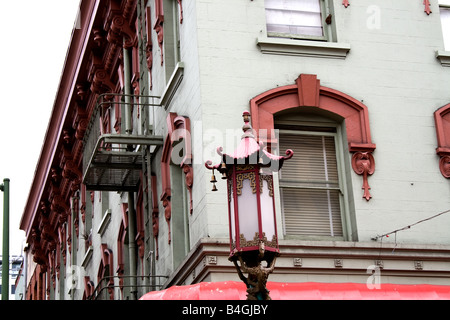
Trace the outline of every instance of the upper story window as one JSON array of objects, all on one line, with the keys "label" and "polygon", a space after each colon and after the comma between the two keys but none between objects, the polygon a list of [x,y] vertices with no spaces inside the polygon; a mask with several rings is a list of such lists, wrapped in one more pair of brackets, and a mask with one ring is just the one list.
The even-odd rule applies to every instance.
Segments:
[{"label": "upper story window", "polygon": [[294,151],[295,157],[289,162],[285,163],[280,173],[280,179],[281,203],[283,215],[283,227],[285,236],[330,238],[341,240],[345,239],[344,233],[347,205],[345,201],[346,189],[343,184],[344,167],[340,160],[342,153],[341,140],[338,127],[332,126],[322,127],[289,125],[284,121],[278,121],[277,128],[281,129],[279,133],[280,149],[288,146]]},{"label": "upper story window", "polygon": [[450,51],[450,0],[439,0],[440,13],[442,29],[444,40],[444,46],[446,51]]},{"label": "upper story window", "polygon": [[331,22],[329,17],[327,22],[324,21],[328,18],[326,0],[265,0],[266,21],[267,29],[267,36],[272,37],[318,40],[328,40],[326,24]]}]

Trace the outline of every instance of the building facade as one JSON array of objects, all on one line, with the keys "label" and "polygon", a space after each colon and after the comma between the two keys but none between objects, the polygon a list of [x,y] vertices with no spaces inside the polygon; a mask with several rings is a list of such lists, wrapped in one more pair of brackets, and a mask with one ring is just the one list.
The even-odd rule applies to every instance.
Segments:
[{"label": "building facade", "polygon": [[449,34],[450,2],[442,0],[406,0],[374,2],[369,0],[230,0],[226,1],[204,0],[81,0],[79,27],[74,29],[54,107],[21,224],[28,238],[26,299],[136,299],[147,292],[178,285],[239,279],[233,264],[227,260],[230,250],[226,183],[217,182],[218,192],[211,191],[210,174],[203,163],[208,160],[218,162],[217,146],[234,151],[242,133],[242,113],[248,109],[257,139],[272,151],[293,149],[294,156],[273,179],[278,239],[281,253],[270,280],[280,282],[345,282],[366,283],[375,274],[381,283],[450,285],[450,170],[450,53]]},{"label": "building facade", "polygon": [[[7,300],[19,300],[22,298],[18,296],[23,292],[24,287],[23,283],[19,281],[23,275],[22,271],[23,257],[21,256],[10,256],[9,259],[9,296]],[[2,280],[3,275],[0,269],[0,284],[2,285],[4,284]],[[0,263],[3,264],[5,259],[0,255]],[[1,293],[0,296],[1,299]]]}]

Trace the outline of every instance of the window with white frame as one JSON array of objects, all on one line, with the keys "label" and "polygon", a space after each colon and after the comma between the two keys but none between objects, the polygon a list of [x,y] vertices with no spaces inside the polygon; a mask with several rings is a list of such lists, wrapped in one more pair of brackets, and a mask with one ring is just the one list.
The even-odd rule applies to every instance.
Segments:
[{"label": "window with white frame", "polygon": [[326,0],[265,0],[267,35],[271,37],[292,38],[318,40],[327,40],[327,33],[325,21],[328,15],[327,10]]},{"label": "window with white frame", "polygon": [[279,129],[279,150],[292,149],[295,157],[285,162],[280,172],[279,183],[284,235],[289,238],[327,239],[338,240],[349,240],[352,236],[351,217],[345,175],[342,135],[339,125],[316,126],[292,125],[282,121],[275,126]]},{"label": "window with white frame", "polygon": [[444,47],[446,51],[450,51],[450,0],[439,0],[440,13],[442,29],[444,40]]}]

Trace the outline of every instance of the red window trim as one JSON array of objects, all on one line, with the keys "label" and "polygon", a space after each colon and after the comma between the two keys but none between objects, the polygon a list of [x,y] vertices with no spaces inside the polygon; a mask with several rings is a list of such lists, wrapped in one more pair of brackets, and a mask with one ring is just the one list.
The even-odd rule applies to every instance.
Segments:
[{"label": "red window trim", "polygon": [[450,179],[450,103],[435,111],[434,115],[435,121],[437,140],[438,145],[436,149],[436,153],[440,156],[439,166],[441,173],[445,178]]},{"label": "red window trim", "polygon": [[[372,154],[376,148],[376,144],[372,143],[368,113],[368,109],[364,104],[348,95],[334,89],[326,87],[320,85],[320,81],[316,75],[306,74],[302,74],[296,79],[296,84],[275,88],[267,91],[250,100],[250,105],[252,117],[252,125],[258,135],[259,129],[274,130],[274,115],[284,110],[301,107],[309,107],[316,108],[327,111],[345,120],[349,151],[353,153],[352,161],[352,165],[354,172],[363,177],[363,187],[364,191],[363,198],[369,201],[372,197],[369,191],[368,176],[373,174],[375,170],[375,162]],[[266,141],[261,141],[268,144],[269,147],[276,142],[271,137],[267,137]]]},{"label": "red window trim", "polygon": [[171,193],[170,170],[170,165],[173,146],[175,142],[184,141],[184,147],[186,150],[184,159],[181,160],[180,166],[185,174],[186,180],[186,186],[189,192],[190,198],[190,213],[192,214],[193,210],[192,193],[193,175],[192,162],[190,124],[190,119],[186,117],[180,116],[176,113],[169,113],[166,119],[168,127],[168,133],[165,140],[162,153],[161,164],[162,193],[160,199],[163,204],[165,212],[164,213],[166,221],[168,225],[168,243],[171,244],[171,231],[170,227],[171,211]]}]

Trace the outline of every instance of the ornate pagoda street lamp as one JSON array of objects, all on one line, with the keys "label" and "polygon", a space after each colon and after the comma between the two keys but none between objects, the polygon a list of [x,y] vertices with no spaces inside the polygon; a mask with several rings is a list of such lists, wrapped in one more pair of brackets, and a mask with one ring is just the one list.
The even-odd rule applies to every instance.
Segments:
[{"label": "ornate pagoda street lamp", "polygon": [[[281,169],[284,160],[290,159],[293,155],[293,150],[286,150],[286,156],[277,156],[270,153],[255,138],[252,127],[249,123],[250,114],[247,110],[243,114],[244,122],[242,139],[237,149],[231,154],[224,154],[221,146],[216,151],[222,158],[221,163],[213,166],[211,160],[205,163],[205,167],[213,171],[211,182],[213,183],[213,191],[217,191],[214,170],[220,171],[223,180],[227,179],[230,243],[230,253],[229,260],[233,262],[238,272],[240,278],[247,286],[248,300],[270,300],[269,292],[266,288],[268,276],[273,271],[276,259],[279,254],[279,250],[277,233],[273,181],[272,173]],[[262,261],[266,261],[267,265],[263,266]],[[243,273],[249,273],[246,279]]]}]

